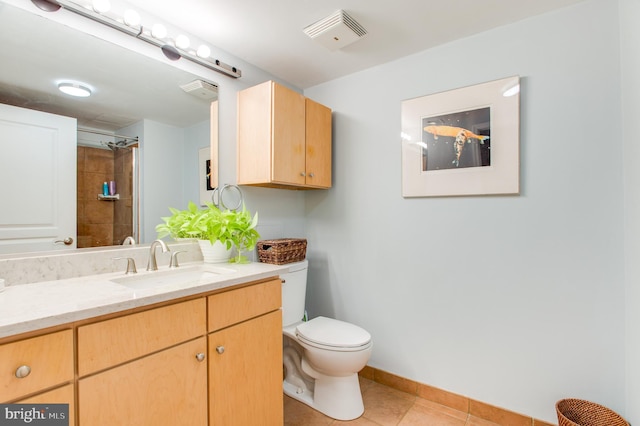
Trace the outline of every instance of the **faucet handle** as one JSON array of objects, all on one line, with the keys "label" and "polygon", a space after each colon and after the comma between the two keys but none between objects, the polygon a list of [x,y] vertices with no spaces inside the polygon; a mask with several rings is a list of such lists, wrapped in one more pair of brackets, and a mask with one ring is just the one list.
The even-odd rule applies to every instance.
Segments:
[{"label": "faucet handle", "polygon": [[178,258],[178,254],[180,253],[187,252],[183,250],[184,251],[178,251],[172,252],[169,268],[177,268],[179,267]]},{"label": "faucet handle", "polygon": [[137,271],[134,258],[128,257],[116,257],[111,259],[116,260],[127,259],[127,268],[125,273],[126,275],[133,274],[137,273]]}]

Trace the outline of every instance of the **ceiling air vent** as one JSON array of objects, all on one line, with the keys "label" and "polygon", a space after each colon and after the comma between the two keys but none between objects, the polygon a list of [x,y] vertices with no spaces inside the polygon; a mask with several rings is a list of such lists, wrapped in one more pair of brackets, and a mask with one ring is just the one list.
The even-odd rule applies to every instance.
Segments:
[{"label": "ceiling air vent", "polygon": [[346,46],[358,40],[367,34],[366,30],[356,21],[343,10],[338,10],[331,15],[308,26],[303,30],[305,34],[325,47],[333,51]]},{"label": "ceiling air vent", "polygon": [[217,99],[218,95],[218,87],[214,84],[201,80],[194,80],[194,81],[180,86],[181,89],[187,93],[197,97],[204,100],[211,101]]}]

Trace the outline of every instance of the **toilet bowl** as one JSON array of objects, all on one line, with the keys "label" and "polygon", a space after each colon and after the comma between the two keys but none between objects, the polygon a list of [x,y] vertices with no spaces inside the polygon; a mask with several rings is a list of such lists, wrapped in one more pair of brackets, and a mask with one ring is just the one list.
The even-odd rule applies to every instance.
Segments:
[{"label": "toilet bowl", "polygon": [[307,260],[289,265],[289,272],[281,274],[283,302],[283,333],[284,337],[283,358],[285,373],[283,388],[285,394],[304,403],[330,417],[340,420],[352,420],[362,415],[364,408],[357,374],[367,363],[371,355],[372,343],[370,334],[365,330],[351,323],[320,316],[308,321],[303,321],[307,271]]}]

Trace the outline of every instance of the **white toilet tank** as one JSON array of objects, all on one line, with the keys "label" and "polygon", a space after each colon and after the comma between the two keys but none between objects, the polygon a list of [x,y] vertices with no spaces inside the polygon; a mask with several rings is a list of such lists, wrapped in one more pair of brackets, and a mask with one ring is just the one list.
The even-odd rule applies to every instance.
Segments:
[{"label": "white toilet tank", "polygon": [[308,260],[289,264],[289,272],[280,274],[282,281],[282,303],[283,327],[302,321],[304,315],[307,278]]}]

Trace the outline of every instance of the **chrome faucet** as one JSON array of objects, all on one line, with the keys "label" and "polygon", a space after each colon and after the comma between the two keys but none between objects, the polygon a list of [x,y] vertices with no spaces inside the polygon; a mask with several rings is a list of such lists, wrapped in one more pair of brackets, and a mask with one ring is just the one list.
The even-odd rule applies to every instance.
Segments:
[{"label": "chrome faucet", "polygon": [[136,243],[135,239],[131,236],[128,236],[123,240],[122,245],[126,245],[128,244],[134,246],[136,245]]},{"label": "chrome faucet", "polygon": [[156,247],[159,245],[162,249],[162,253],[170,251],[164,241],[160,240],[156,240],[151,243],[150,248],[149,258],[146,270],[149,271],[155,271],[158,269],[155,255]]}]

